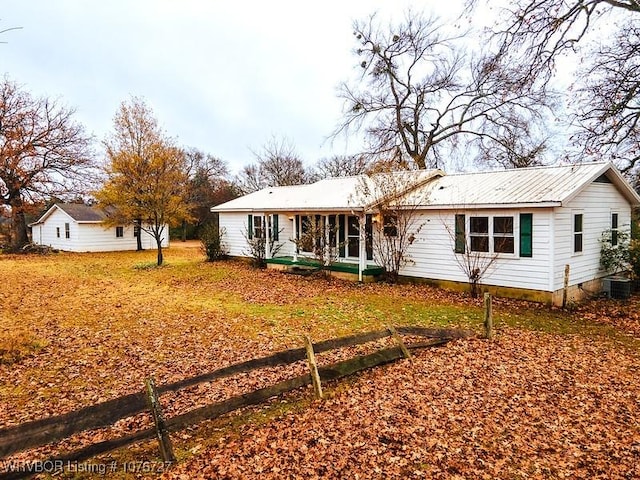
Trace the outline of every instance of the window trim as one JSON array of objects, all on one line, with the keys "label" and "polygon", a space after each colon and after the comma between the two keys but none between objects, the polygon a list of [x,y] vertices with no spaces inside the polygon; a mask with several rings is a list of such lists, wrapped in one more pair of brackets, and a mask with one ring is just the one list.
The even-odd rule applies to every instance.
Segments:
[{"label": "window trim", "polygon": [[[470,243],[469,248],[470,252],[477,253],[492,253],[490,237],[491,226],[490,215],[477,215],[475,216],[469,216],[469,235]],[[472,223],[478,223],[473,220],[479,220],[482,219],[486,219],[486,231],[472,231]],[[483,239],[485,240],[486,250],[479,250],[474,248],[474,238]]]},{"label": "window trim", "polygon": [[[520,217],[518,212],[509,211],[509,214],[505,213],[477,214],[478,213],[454,214],[454,254],[464,254],[468,253],[490,255],[495,255],[508,258],[530,257],[533,255],[520,255],[520,248],[521,242],[516,241],[520,234]],[[510,218],[512,225],[512,232],[495,232],[495,218]],[[511,238],[513,243],[513,251],[509,252],[504,252],[496,251],[496,240],[501,238]],[[476,218],[487,218],[487,228],[486,232],[482,231],[472,232],[471,230],[472,224]],[[473,241],[473,237],[486,239],[487,250],[477,250],[472,248]],[[529,234],[532,242],[533,235],[532,230]],[[523,215],[532,215],[530,212]],[[533,227],[531,219],[531,229]]]},{"label": "window trim", "polygon": [[[515,255],[516,251],[515,246],[515,219],[514,215],[497,215],[492,217],[491,222],[492,226],[491,230],[492,234],[492,241],[493,253],[511,255]],[[511,227],[511,232],[496,232],[496,218],[505,219],[510,219]],[[497,251],[496,246],[498,244],[497,239],[511,239],[511,251]]]},{"label": "window trim", "polygon": [[122,226],[117,226],[115,227],[116,231],[116,238],[124,238],[124,227]]},{"label": "window trim", "polygon": [[619,225],[619,212],[611,212],[611,246],[617,246],[619,242],[618,243]]},{"label": "window trim", "polygon": [[70,223],[66,223],[64,224],[65,228],[65,239],[70,239]]},{"label": "window trim", "polygon": [[[573,250],[573,255],[579,255],[583,253],[584,249],[584,215],[582,211],[578,212],[573,212],[572,218]],[[578,217],[580,220],[580,228],[581,229],[577,230],[577,223]],[[579,248],[577,247],[579,242]]]}]

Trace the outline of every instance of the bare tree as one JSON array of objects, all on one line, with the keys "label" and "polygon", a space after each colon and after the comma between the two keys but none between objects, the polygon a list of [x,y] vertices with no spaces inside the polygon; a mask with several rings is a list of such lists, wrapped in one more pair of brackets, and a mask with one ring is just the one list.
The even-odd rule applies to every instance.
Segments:
[{"label": "bare tree", "polygon": [[[194,148],[189,148],[184,150],[186,166],[187,181],[185,194],[188,202],[192,207],[192,216],[196,232],[211,219],[211,207],[238,197],[238,193],[233,187],[228,178],[228,167],[223,160]],[[186,241],[188,221],[183,219],[182,226],[182,240]]]},{"label": "bare tree", "polygon": [[413,262],[409,250],[425,224],[420,214],[419,207],[422,202],[420,196],[420,187],[433,178],[424,172],[408,171],[391,172],[387,171],[377,171],[361,178],[355,193],[360,202],[364,203],[370,211],[374,212],[372,231],[372,246],[374,257],[379,264],[385,268],[386,279],[391,282],[396,282],[399,278],[400,272],[403,267]]},{"label": "bare tree", "polygon": [[364,155],[336,155],[334,156],[320,159],[315,166],[316,175],[320,178],[353,176],[365,174],[371,165],[371,161]]},{"label": "bare tree", "polygon": [[274,136],[257,152],[253,152],[257,160],[257,163],[245,166],[236,180],[237,187],[245,194],[268,187],[297,185],[307,183],[309,178],[302,161],[299,157],[292,142],[285,137],[279,138]]},{"label": "bare tree", "polygon": [[93,164],[90,148],[90,139],[85,135],[83,127],[73,120],[74,111],[46,98],[34,98],[5,77],[0,87],[0,200],[11,210],[12,224],[12,248],[18,248],[28,243],[25,213],[30,203],[36,203],[52,196],[60,196],[79,193],[91,189],[90,183]]},{"label": "bare tree", "polygon": [[470,286],[470,293],[473,298],[477,298],[480,293],[480,288],[482,281],[495,265],[498,255],[496,252],[491,253],[490,249],[487,223],[487,236],[474,236],[466,231],[466,215],[454,212],[453,217],[453,226],[451,223],[451,218],[443,218],[442,223],[450,237],[452,243],[454,256],[456,263],[462,272],[467,276]]},{"label": "bare tree", "polygon": [[497,165],[506,169],[539,166],[545,164],[545,155],[548,150],[548,145],[550,141],[550,135],[546,132],[542,132],[537,128],[537,122],[522,116],[522,112],[507,111],[491,125],[487,125],[487,136],[479,136],[472,145],[477,151],[476,161],[483,165]]},{"label": "bare tree", "polygon": [[[637,183],[640,170],[640,141],[638,131],[640,116],[640,33],[638,25],[640,14],[640,2],[633,0],[515,0],[510,6],[494,34],[500,53],[510,63],[517,66],[514,79],[525,85],[550,86],[560,65],[565,64],[567,56],[573,56],[580,65],[572,90],[572,97],[568,103],[579,131],[572,137],[582,159],[585,155],[597,158],[607,154],[631,180]],[[469,12],[473,10],[482,0],[469,0]]]},{"label": "bare tree", "polygon": [[345,101],[344,118],[335,131],[334,136],[356,129],[364,129],[368,143],[368,154],[395,159],[401,164],[410,160],[411,166],[423,169],[442,166],[443,149],[458,137],[494,140],[490,126],[500,124],[505,112],[513,111],[522,112],[522,116],[536,121],[551,99],[543,91],[512,81],[512,72],[500,54],[485,53],[474,57],[465,54],[463,48],[464,36],[447,36],[435,19],[427,18],[409,11],[401,23],[382,30],[374,14],[367,21],[354,23],[354,33],[359,45],[356,51],[362,71],[361,79],[354,84],[343,83],[339,94]]}]

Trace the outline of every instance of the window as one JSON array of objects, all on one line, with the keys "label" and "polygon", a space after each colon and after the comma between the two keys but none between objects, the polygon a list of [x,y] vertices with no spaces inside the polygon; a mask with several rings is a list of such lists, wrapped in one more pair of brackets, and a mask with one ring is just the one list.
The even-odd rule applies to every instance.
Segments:
[{"label": "window", "polygon": [[124,230],[123,226],[117,226],[116,229],[116,238],[123,238],[124,236]]},{"label": "window", "polygon": [[455,253],[459,253],[464,254],[466,250],[466,242],[465,235],[466,225],[465,214],[455,214],[455,247],[454,249]]},{"label": "window", "polygon": [[56,237],[59,238],[60,238],[60,227],[56,227]]},{"label": "window", "polygon": [[347,219],[347,255],[350,257],[359,257],[360,236],[359,219],[357,216],[348,216]]},{"label": "window", "polygon": [[583,214],[574,214],[573,230],[574,238],[574,253],[579,253],[583,251]]},{"label": "window", "polygon": [[65,237],[66,239],[70,239],[70,225],[69,223],[65,223]]},{"label": "window", "polygon": [[505,217],[493,217],[493,226],[494,248],[494,253],[514,253],[514,239],[513,235],[514,231],[514,219],[510,216]]},{"label": "window", "polygon": [[140,226],[136,224],[135,226],[134,224],[133,234],[134,238],[136,238],[140,236]]},{"label": "window", "polygon": [[248,216],[247,235],[249,239],[258,238],[262,238],[263,236],[262,220],[262,216],[249,214]]},{"label": "window", "polygon": [[520,216],[520,257],[532,257],[532,213],[521,213]]},{"label": "window", "polygon": [[618,243],[618,213],[612,213],[611,216],[611,245],[615,247]]},{"label": "window", "polygon": [[397,215],[390,214],[382,215],[383,223],[383,232],[384,236],[389,237],[398,237],[398,220]]},{"label": "window", "polygon": [[271,225],[271,239],[275,241],[279,241],[279,228],[278,215],[266,216],[248,214],[247,231],[247,235],[249,239],[258,238],[265,238],[267,228]]},{"label": "window", "polygon": [[489,252],[489,217],[470,217],[470,249],[474,252]]}]

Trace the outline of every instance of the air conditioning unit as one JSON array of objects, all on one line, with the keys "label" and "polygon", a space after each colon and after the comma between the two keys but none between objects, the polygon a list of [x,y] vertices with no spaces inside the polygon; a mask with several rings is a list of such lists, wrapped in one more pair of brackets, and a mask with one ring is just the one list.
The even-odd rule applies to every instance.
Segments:
[{"label": "air conditioning unit", "polygon": [[612,276],[603,278],[603,292],[610,298],[614,299],[627,300],[631,294],[631,287],[632,283],[630,279],[620,276]]}]

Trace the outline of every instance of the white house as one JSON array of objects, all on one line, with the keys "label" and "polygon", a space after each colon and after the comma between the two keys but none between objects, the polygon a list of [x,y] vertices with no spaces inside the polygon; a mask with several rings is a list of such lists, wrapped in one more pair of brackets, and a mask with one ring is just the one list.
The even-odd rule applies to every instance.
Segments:
[{"label": "white house", "polygon": [[[151,249],[156,248],[156,241],[152,236],[143,230],[139,230],[132,225],[127,225],[108,227],[104,225],[106,213],[98,207],[79,204],[56,203],[52,206],[35,222],[29,225],[32,229],[32,243],[49,246],[60,250],[76,252],[90,252],[136,250],[138,232],[141,236],[141,241],[144,249]],[[169,229],[165,226],[165,236],[162,243],[163,247],[169,247]]]},{"label": "white house", "polygon": [[[469,276],[462,267],[471,255],[479,264],[491,262],[481,280],[483,287],[501,295],[518,297],[558,304],[566,294],[569,301],[580,299],[587,292],[597,292],[601,287],[601,278],[609,274],[600,267],[601,236],[606,230],[630,230],[632,209],[640,205],[640,198],[611,163],[586,163],[586,164],[447,175],[438,170],[389,174],[395,183],[404,185],[402,194],[393,200],[414,216],[415,234],[406,252],[410,261],[400,269],[400,275],[451,287],[460,287],[469,283]],[[274,237],[282,245],[275,256],[267,252],[269,266],[305,264],[311,254],[299,250],[294,241],[311,222],[320,218],[325,226],[333,226],[337,232],[331,240],[338,247],[340,263],[334,269],[355,272],[360,280],[381,272],[372,242],[380,241],[372,234],[374,222],[381,221],[377,206],[385,194],[383,184],[374,178],[361,176],[325,179],[310,185],[268,188],[211,208],[219,214],[220,226],[225,232],[224,240],[232,256],[248,256],[247,237],[258,236]],[[394,235],[394,229],[377,229],[385,235]]]}]

